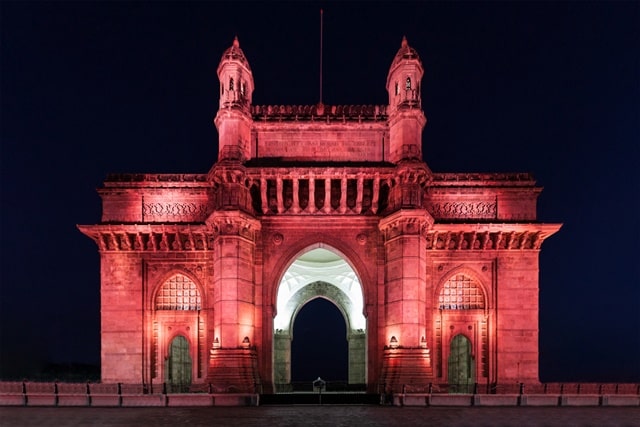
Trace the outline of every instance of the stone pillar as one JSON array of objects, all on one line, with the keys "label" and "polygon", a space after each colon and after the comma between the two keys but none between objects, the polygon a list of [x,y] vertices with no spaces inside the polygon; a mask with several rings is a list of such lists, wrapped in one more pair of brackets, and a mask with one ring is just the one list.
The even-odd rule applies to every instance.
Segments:
[{"label": "stone pillar", "polygon": [[266,178],[262,177],[261,178],[260,183],[261,197],[262,213],[265,214],[268,212],[269,208],[268,200],[267,195],[267,182]]},{"label": "stone pillar", "polygon": [[366,336],[364,332],[357,331],[359,332],[350,332],[348,341],[349,353],[349,361],[348,380],[349,384],[365,384],[366,380]]},{"label": "stone pillar", "polygon": [[326,213],[330,213],[332,208],[331,205],[331,179],[329,178],[325,178],[325,197],[323,211]]},{"label": "stone pillar", "polygon": [[[423,208],[398,211],[382,219],[379,226],[383,235],[386,264],[385,269],[385,292],[384,345],[392,348],[393,352],[385,352],[383,363],[388,369],[384,371],[382,380],[394,389],[401,388],[399,373],[413,377],[412,382],[419,383],[433,381],[433,375],[429,353],[423,346],[422,337],[427,335],[427,298],[426,281],[427,277],[426,252],[426,235],[424,231],[433,225],[433,218]],[[416,354],[415,349],[421,349]]]},{"label": "stone pillar", "polygon": [[308,209],[310,213],[314,213],[316,211],[315,198],[315,178],[312,172],[309,175],[309,196]]},{"label": "stone pillar", "polygon": [[342,213],[346,213],[347,211],[347,180],[346,176],[343,176],[341,180],[341,192],[340,205],[339,212]]},{"label": "stone pillar", "polygon": [[362,173],[358,173],[357,184],[357,189],[356,202],[355,207],[356,213],[360,214],[362,212],[363,190],[363,177]]},{"label": "stone pillar", "polygon": [[299,196],[299,178],[296,174],[292,178],[293,182],[292,207],[292,212],[295,213],[299,213],[300,211]]},{"label": "stone pillar", "polygon": [[373,186],[372,203],[371,207],[372,213],[376,214],[378,210],[378,206],[380,187],[380,178],[378,173],[376,173],[376,174],[373,181]]},{"label": "stone pillar", "polygon": [[273,337],[274,341],[273,345],[274,353],[273,361],[274,365],[274,376],[273,380],[276,391],[280,391],[278,387],[286,384],[290,384],[291,380],[291,337],[287,331],[277,331]]},{"label": "stone pillar", "polygon": [[214,212],[207,222],[212,229],[217,230],[213,246],[213,275],[212,292],[214,316],[214,337],[218,338],[219,348],[212,349],[207,381],[221,388],[234,387],[239,390],[252,391],[259,380],[255,362],[256,356],[253,346],[255,339],[255,300],[254,267],[255,241],[260,229],[260,222],[253,217],[238,211]]},{"label": "stone pillar", "polygon": [[283,182],[282,178],[278,177],[276,180],[276,191],[277,205],[277,209],[278,213],[283,213],[284,211],[283,190]]}]

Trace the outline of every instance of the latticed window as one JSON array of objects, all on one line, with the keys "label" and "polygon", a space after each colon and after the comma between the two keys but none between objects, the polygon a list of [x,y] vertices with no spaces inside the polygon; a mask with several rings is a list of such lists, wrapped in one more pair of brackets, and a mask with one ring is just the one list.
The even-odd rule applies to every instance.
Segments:
[{"label": "latticed window", "polygon": [[201,310],[201,296],[194,282],[187,277],[181,274],[176,274],[166,281],[158,293],[156,299],[156,310]]},{"label": "latticed window", "polygon": [[448,280],[441,289],[438,301],[440,309],[451,309],[455,310],[470,309],[480,309],[484,308],[484,298],[481,290],[476,282],[470,277],[464,274],[457,274]]}]

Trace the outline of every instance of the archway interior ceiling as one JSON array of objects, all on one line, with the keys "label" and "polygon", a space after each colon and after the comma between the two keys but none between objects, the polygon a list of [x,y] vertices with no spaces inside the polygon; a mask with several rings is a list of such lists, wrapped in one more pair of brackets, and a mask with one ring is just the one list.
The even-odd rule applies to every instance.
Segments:
[{"label": "archway interior ceiling", "polygon": [[277,314],[274,320],[274,331],[278,333],[291,333],[295,315],[305,303],[317,297],[325,297],[334,303],[345,315],[349,332],[364,331],[366,327],[366,320],[363,313],[363,293],[361,284],[355,272],[343,258],[327,249],[317,248],[303,254],[294,261],[284,274],[278,288],[277,301]]}]

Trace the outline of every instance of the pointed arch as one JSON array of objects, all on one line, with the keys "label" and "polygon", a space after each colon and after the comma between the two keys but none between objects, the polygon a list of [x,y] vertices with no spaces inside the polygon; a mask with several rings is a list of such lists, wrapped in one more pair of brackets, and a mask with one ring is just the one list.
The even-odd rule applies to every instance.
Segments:
[{"label": "pointed arch", "polygon": [[334,253],[348,264],[355,274],[360,284],[364,306],[366,306],[367,300],[367,293],[365,289],[366,284],[371,282],[366,266],[354,251],[346,245],[343,240],[338,240],[332,239],[327,236],[323,236],[322,240],[319,240],[317,235],[310,238],[302,240],[297,244],[291,246],[289,250],[281,255],[280,261],[275,264],[274,272],[278,273],[273,275],[274,280],[271,284],[270,301],[274,309],[274,317],[277,313],[277,297],[279,288],[287,272],[294,263],[303,255],[315,249],[325,249]]},{"label": "pointed arch", "polygon": [[349,313],[353,311],[353,305],[348,295],[338,288],[329,283],[318,281],[307,285],[294,294],[287,304],[286,311],[291,313],[290,325],[295,324],[295,320],[304,306],[315,299],[320,298],[324,299],[334,304],[341,313],[345,321],[347,328],[347,334],[352,329],[351,325],[352,321],[350,318]]}]

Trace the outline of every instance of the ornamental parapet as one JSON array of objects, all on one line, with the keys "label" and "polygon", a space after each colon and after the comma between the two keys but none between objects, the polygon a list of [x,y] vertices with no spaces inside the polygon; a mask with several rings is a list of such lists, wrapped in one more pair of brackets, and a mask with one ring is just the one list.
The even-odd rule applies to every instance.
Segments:
[{"label": "ornamental parapet", "polygon": [[387,120],[387,105],[328,105],[319,104],[315,105],[256,105],[251,107],[251,112],[254,120],[297,121],[322,120],[347,121],[383,121]]},{"label": "ornamental parapet", "polygon": [[104,187],[120,187],[124,188],[129,187],[204,187],[210,186],[207,179],[207,174],[154,174],[119,173],[115,174],[108,174],[104,182]]},{"label": "ornamental parapet", "polygon": [[499,187],[512,186],[535,186],[535,180],[532,174],[528,173],[434,173],[431,178],[433,186],[480,187],[501,186]]},{"label": "ornamental parapet", "polygon": [[461,250],[539,250],[544,240],[558,231],[562,224],[479,224],[472,226],[464,224],[436,224],[426,232],[426,250],[442,251]]}]

